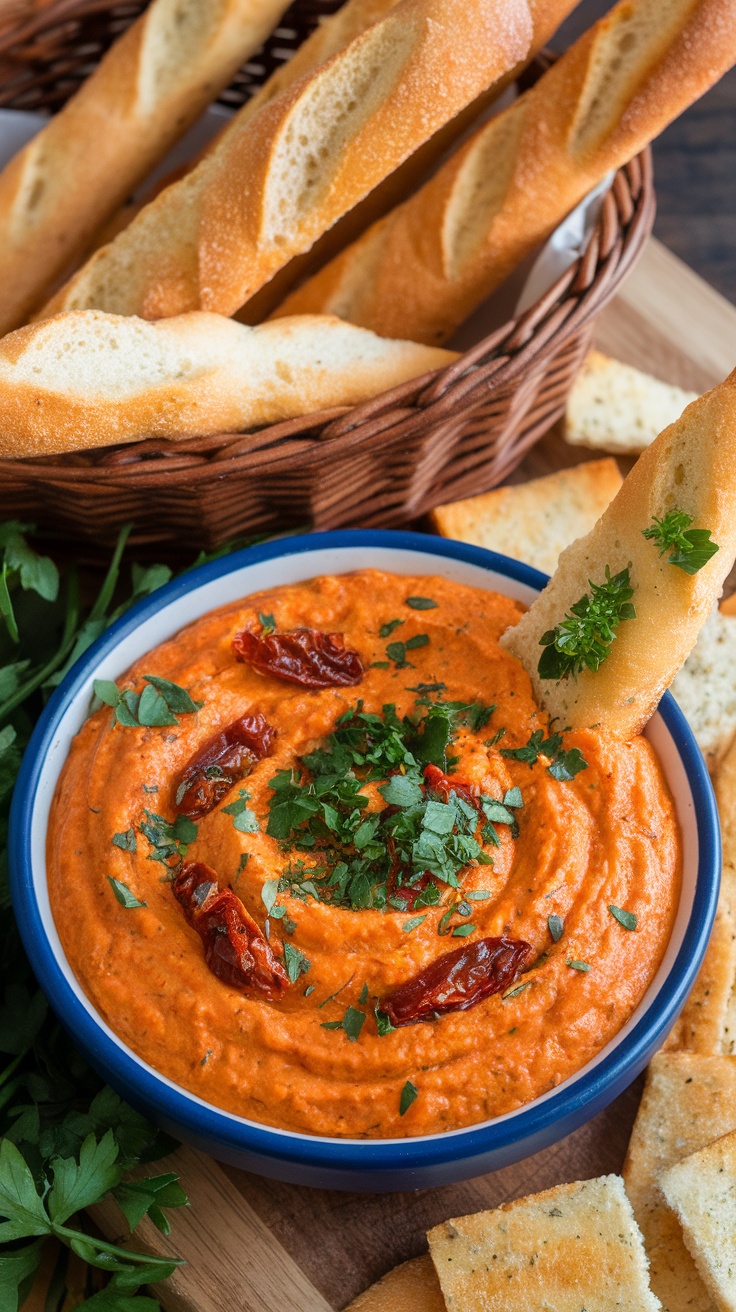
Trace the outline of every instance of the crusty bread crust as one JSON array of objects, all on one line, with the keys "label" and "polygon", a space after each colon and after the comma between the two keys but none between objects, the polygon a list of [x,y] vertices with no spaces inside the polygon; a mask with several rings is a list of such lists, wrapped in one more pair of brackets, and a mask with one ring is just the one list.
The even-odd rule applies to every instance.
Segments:
[{"label": "crusty bread crust", "polygon": [[[530,674],[537,698],[559,726],[584,727],[601,726],[625,739],[640,731],[697,640],[698,634],[716,602],[736,555],[736,370],[724,382],[688,406],[679,420],[663,431],[639,459],[614,500],[587,537],[579,539],[562,553],[556,574],[516,627],[504,634],[501,643],[516,654]],[[601,668],[559,681],[541,679],[537,670],[542,635],[560,623],[573,604],[589,591],[589,581],[603,583],[607,565],[613,574],[629,566],[637,618],[622,621]],[[656,543],[642,537],[643,530],[676,506],[691,516],[695,528],[708,528],[720,549],[699,572],[691,576],[669,563],[668,552],[660,558]]]},{"label": "crusty bread crust", "polygon": [[409,379],[452,363],[456,354],[405,342],[393,342],[328,317],[309,316],[251,328],[212,314],[198,312],[153,324],[139,319],[86,311],[65,314],[7,335],[0,343],[0,457],[9,458],[45,455],[135,441],[148,437],[179,438],[240,431],[333,406],[350,406]]},{"label": "crusty bread crust", "polygon": [[446,1312],[445,1306],[436,1273],[429,1254],[424,1254],[392,1269],[380,1280],[360,1295],[346,1308],[344,1312],[410,1312]]},{"label": "crusty bread crust", "polygon": [[304,251],[435,132],[493,82],[526,57],[533,31],[527,0],[404,0],[381,21],[361,33],[345,48],[231,129],[192,173],[163,192],[108,246],[100,249],[45,310],[46,315],[64,309],[97,308],[154,319],[200,308],[231,315],[289,260]]},{"label": "crusty bread crust", "polygon": [[535,86],[473,136],[412,199],[373,226],[356,242],[285,300],[278,313],[330,312],[384,334],[432,343],[443,342],[525,257],[550,235],[566,215],[607,172],[629,160],[736,61],[736,6],[729,0],[622,0],[611,12],[580,38]]},{"label": "crusty bread crust", "polygon": [[87,248],[93,235],[230,80],[241,63],[258,48],[286,8],[286,0],[155,0],[110,50],[78,92],[0,174],[0,334],[22,324]]}]

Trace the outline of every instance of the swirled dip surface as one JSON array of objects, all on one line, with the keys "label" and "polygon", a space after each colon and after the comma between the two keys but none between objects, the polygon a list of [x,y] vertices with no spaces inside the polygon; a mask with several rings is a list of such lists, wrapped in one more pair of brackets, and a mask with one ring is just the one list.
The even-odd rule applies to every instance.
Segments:
[{"label": "swirled dip surface", "polygon": [[[221,1108],[273,1126],[327,1136],[388,1137],[447,1131],[510,1111],[548,1091],[588,1062],[626,1022],[654,977],[668,940],[679,893],[680,847],[673,806],[653,751],[643,737],[622,745],[591,732],[564,734],[563,753],[577,749],[587,764],[567,782],[550,772],[552,747],[533,763],[503,755],[550,733],[520,663],[497,645],[499,636],[521,613],[513,600],[434,577],[410,578],[366,571],[281,587],[208,614],[139,661],[118,684],[141,691],[144,675],[155,674],[184,687],[203,707],[164,727],[122,727],[105,705],[88,719],[74,742],[53,802],[48,839],[48,870],[53,913],[70,964],[98,1012],[137,1054],[178,1084]],[[448,770],[481,797],[514,801],[515,824],[498,823],[479,840],[483,852],[460,872],[457,889],[437,878],[437,904],[414,906],[412,896],[355,907],[336,903],[326,882],[336,858],[267,834],[273,778],[284,769],[309,782],[299,760],[327,742],[339,719],[361,699],[363,711],[418,717],[439,701],[482,707],[455,717]],[[181,850],[162,861],[143,829],[147,812],[173,822],[177,814],[176,781],[198,749],[248,711],[261,713],[276,732],[274,748],[201,819],[184,857],[211,866],[223,889],[231,888],[262,931],[267,921],[271,948],[279,960],[290,943],[293,981],[276,1001],[230,986],[208,968],[202,942],[171,890]],[[444,955],[486,938],[505,937],[530,944],[528,959],[514,985],[469,1007],[379,1034],[381,1002]],[[279,633],[303,626],[341,635],[361,657],[365,675],[358,685],[309,691],[235,660],[231,642],[243,630],[259,631],[260,617],[273,617]],[[253,833],[240,828],[233,800],[245,801],[259,824]],[[366,784],[367,816],[386,806],[375,782]],[[141,906],[124,906],[109,879],[117,880]],[[314,867],[316,895],[303,889]]]}]

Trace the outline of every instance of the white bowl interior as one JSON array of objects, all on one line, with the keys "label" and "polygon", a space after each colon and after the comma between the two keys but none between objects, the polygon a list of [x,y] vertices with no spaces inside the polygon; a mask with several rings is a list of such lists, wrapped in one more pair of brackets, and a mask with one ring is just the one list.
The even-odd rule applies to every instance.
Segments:
[{"label": "white bowl interior", "polygon": [[[34,889],[45,934],[56,959],[74,993],[105,1034],[141,1068],[198,1105],[211,1106],[151,1068],[118,1038],[84,995],[65,956],[52,915],[47,884],[45,858],[48,816],[57,781],[74,737],[89,714],[94,678],[117,679],[141,656],[208,611],[261,590],[326,574],[345,573],[370,566],[399,574],[432,575],[502,593],[529,605],[537,594],[534,588],[495,571],[432,552],[430,545],[426,551],[371,545],[369,560],[365,547],[318,548],[247,565],[195,588],[156,611],[123,640],[90,673],[65,712],[42,768],[34,806],[31,861]],[[698,868],[699,847],[694,805],[686,770],[672,736],[660,713],[656,713],[645,731],[656,752],[675,804],[682,836],[683,860],[681,897],[672,935],[660,968],[636,1011],[614,1039],[588,1064],[562,1084],[526,1106],[492,1120],[494,1124],[507,1121],[556,1096],[594,1068],[625,1040],[664,986],[681,945],[692,911]],[[238,1125],[257,1125],[246,1119],[217,1109],[224,1118]],[[482,1128],[483,1123],[448,1133],[458,1135]],[[278,1133],[298,1140],[312,1137],[289,1131]],[[345,1144],[365,1141],[342,1139],[333,1142]],[[370,1140],[370,1144],[390,1143],[396,1140]]]}]

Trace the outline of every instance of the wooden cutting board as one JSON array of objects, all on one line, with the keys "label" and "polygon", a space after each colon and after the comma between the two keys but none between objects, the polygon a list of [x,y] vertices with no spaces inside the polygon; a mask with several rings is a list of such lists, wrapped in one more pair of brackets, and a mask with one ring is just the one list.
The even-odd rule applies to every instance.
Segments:
[{"label": "wooden cutting board", "polygon": [[[515,1166],[475,1180],[439,1189],[392,1195],[361,1195],[308,1189],[268,1181],[216,1163],[186,1147],[155,1170],[178,1170],[192,1207],[173,1214],[173,1235],[165,1241],[148,1222],[137,1231],[136,1243],[151,1251],[183,1255],[189,1263],[157,1291],[165,1308],[183,1312],[338,1312],[356,1295],[398,1263],[426,1250],[425,1230],[448,1217],[479,1211],[542,1188],[621,1169],[642,1083],[638,1081],[602,1114],[561,1142]],[[599,322],[595,339],[602,350],[689,389],[704,390],[722,379],[736,364],[736,309],[656,241],[652,241],[632,276]],[[530,478],[590,458],[550,434],[529,454],[514,479]],[[95,1210],[92,1217],[108,1237],[120,1240],[124,1233],[121,1215],[113,1204]]]}]

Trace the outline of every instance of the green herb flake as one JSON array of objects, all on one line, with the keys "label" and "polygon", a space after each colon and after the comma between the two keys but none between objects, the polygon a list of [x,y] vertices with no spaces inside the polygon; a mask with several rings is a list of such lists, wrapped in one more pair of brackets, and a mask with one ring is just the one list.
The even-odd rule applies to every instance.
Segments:
[{"label": "green herb flake", "polygon": [[707,564],[719,550],[718,544],[711,541],[711,530],[690,528],[692,517],[675,507],[660,519],[655,516],[651,525],[641,533],[647,539],[653,541],[659,549],[659,557],[663,556],[665,552],[670,551],[668,563],[679,568],[689,575],[694,575]]},{"label": "green herb flake", "polygon": [[381,1011],[378,1001],[375,1006],[374,1013],[377,1029],[379,1037],[383,1037],[391,1033],[395,1032],[396,1028],[391,1023],[387,1015]]},{"label": "green herb flake", "polygon": [[259,826],[255,813],[248,808],[248,803],[251,799],[249,793],[244,789],[240,789],[236,800],[222,808],[223,813],[233,816],[233,826],[240,833],[251,833],[258,832]]},{"label": "green herb flake", "polygon": [[390,661],[375,661],[370,663],[370,668],[389,669],[390,667]]},{"label": "green herb flake", "polygon": [[368,1001],[369,995],[369,991],[368,984],[364,983],[360,994],[358,999],[359,1005],[365,1005]]},{"label": "green herb flake", "polygon": [[505,792],[503,800],[503,805],[512,809],[517,809],[522,808],[524,804],[521,789],[517,786]]},{"label": "green herb flake", "polygon": [[379,638],[384,639],[390,637],[393,632],[406,621],[396,618],[382,624],[379,630]]},{"label": "green herb flake", "polygon": [[527,981],[513,987],[502,995],[502,1002],[520,995],[525,989],[531,986],[533,981]]},{"label": "green herb flake", "polygon": [[406,640],[405,645],[406,650],[416,650],[424,647],[428,645],[430,640],[428,635],[424,633],[420,633]]},{"label": "green herb flake", "polygon": [[401,928],[404,933],[410,933],[425,921],[427,917],[425,913],[424,915],[413,917],[403,923]]},{"label": "green herb flake", "polygon": [[476,926],[472,924],[463,924],[454,928],[452,932],[452,936],[459,937],[466,937],[475,931]]},{"label": "green herb flake", "polygon": [[271,635],[276,629],[276,623],[273,614],[264,614],[259,612],[258,617],[261,627],[261,637],[265,637]]},{"label": "green herb flake", "polygon": [[634,931],[637,927],[638,919],[636,914],[613,905],[609,905],[608,909],[611,915],[628,931]]},{"label": "green herb flake", "polygon": [[408,1079],[402,1089],[399,1102],[399,1114],[403,1117],[418,1097],[418,1088]]},{"label": "green herb flake", "polygon": [[285,942],[283,946],[284,948],[284,963],[287,973],[289,979],[292,984],[296,983],[301,975],[307,973],[311,967],[311,963],[301,951],[291,943]]},{"label": "green herb flake", "polygon": [[126,831],[114,834],[112,840],[112,844],[122,850],[135,853],[137,848],[137,843],[135,831],[132,827]]},{"label": "green herb flake", "polygon": [[561,939],[564,928],[564,924],[562,919],[558,914],[553,914],[548,917],[548,928],[553,941],[556,943]]},{"label": "green herb flake", "polygon": [[411,608],[418,611],[424,611],[438,608],[439,603],[432,599],[419,596],[413,596],[405,598],[405,604]]},{"label": "green herb flake", "polygon": [[613,576],[607,565],[605,582],[598,584],[589,581],[591,592],[583,595],[570,609],[560,624],[542,635],[540,645],[545,648],[538,662],[538,672],[541,678],[558,680],[579,674],[583,670],[597,671],[608,656],[620,623],[636,617],[636,611],[631,601],[634,594],[628,566]]},{"label": "green herb flake", "polygon": [[126,883],[108,875],[108,880],[115,896],[120,905],[127,909],[133,909],[146,907],[147,903],[138,899],[131,891]]},{"label": "green herb flake", "polygon": [[566,964],[567,966],[580,972],[586,973],[591,970],[590,964],[580,960],[567,960]]},{"label": "green herb flake", "polygon": [[304,996],[309,997],[315,991],[316,985],[308,985],[304,990]]}]

